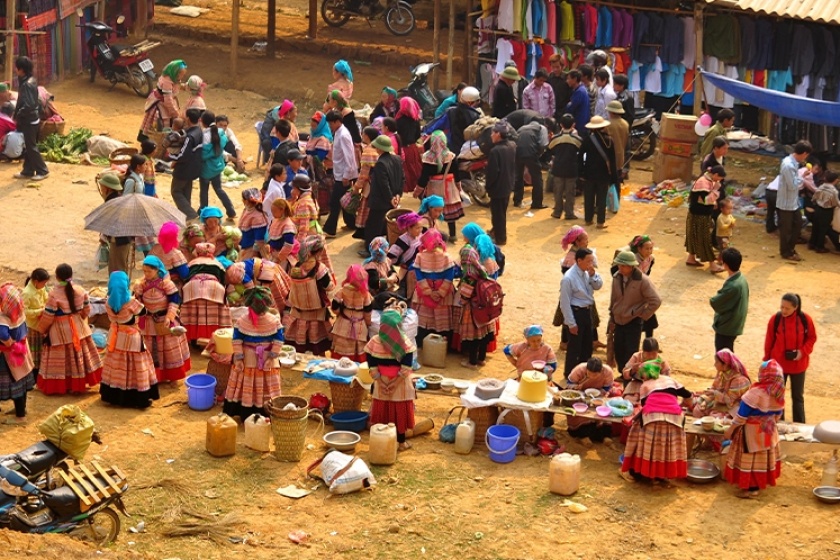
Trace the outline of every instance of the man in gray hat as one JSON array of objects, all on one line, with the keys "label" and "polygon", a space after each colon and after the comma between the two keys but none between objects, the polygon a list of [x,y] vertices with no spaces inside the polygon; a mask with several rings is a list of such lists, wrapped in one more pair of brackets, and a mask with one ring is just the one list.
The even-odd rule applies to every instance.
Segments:
[{"label": "man in gray hat", "polygon": [[365,248],[357,253],[366,258],[370,256],[368,249],[373,239],[386,234],[386,216],[387,212],[398,205],[403,191],[404,179],[402,160],[394,151],[390,138],[385,135],[379,135],[371,142],[371,146],[375,149],[379,157],[370,174],[370,190],[368,199],[369,215],[365,225]]},{"label": "man in gray hat", "polygon": [[632,355],[639,350],[644,321],[653,316],[661,304],[661,299],[649,276],[639,271],[637,257],[630,251],[621,251],[615,258],[612,264],[618,268],[613,277],[610,304],[610,318],[608,330],[613,331],[615,355],[618,371],[623,371],[625,365]]},{"label": "man in gray hat", "polygon": [[505,118],[508,114],[517,109],[517,101],[513,86],[517,82],[521,79],[517,67],[507,66],[499,76],[499,80],[495,88],[493,96],[493,107],[492,116],[500,119]]}]

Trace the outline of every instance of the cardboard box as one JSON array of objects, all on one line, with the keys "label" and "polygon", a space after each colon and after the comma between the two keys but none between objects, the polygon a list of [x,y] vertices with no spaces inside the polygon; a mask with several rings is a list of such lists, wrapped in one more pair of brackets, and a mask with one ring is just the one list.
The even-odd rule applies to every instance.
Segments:
[{"label": "cardboard box", "polygon": [[660,145],[660,150],[663,154],[688,158],[693,157],[693,153],[697,145],[696,143],[679,142],[663,138],[662,137]]},{"label": "cardboard box", "polygon": [[681,179],[689,185],[693,178],[693,159],[689,158],[665,154],[658,152],[654,158],[653,181],[657,184],[663,181],[671,179]]},{"label": "cardboard box", "polygon": [[676,142],[691,143],[695,143],[699,140],[694,128],[698,118],[693,115],[683,115],[671,113],[663,113],[660,123],[660,130],[659,134],[660,138]]}]

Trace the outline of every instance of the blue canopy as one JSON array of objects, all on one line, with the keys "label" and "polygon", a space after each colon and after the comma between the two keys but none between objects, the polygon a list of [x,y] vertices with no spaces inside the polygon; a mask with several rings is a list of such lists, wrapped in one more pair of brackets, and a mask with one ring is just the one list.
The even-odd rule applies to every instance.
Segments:
[{"label": "blue canopy", "polygon": [[701,70],[702,80],[709,80],[713,85],[738,99],[781,116],[812,123],[835,127],[840,127],[840,103],[811,99],[773,90],[766,89]]}]

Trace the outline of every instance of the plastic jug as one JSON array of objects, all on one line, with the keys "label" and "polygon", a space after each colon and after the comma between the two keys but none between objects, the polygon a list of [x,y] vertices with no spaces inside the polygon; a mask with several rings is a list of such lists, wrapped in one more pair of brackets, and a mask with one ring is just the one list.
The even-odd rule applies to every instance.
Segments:
[{"label": "plastic jug", "polygon": [[244,423],[245,435],[244,440],[245,446],[256,451],[265,452],[269,452],[269,441],[271,437],[271,426],[270,419],[264,416],[257,414],[253,414],[246,419]]},{"label": "plastic jug", "polygon": [[213,333],[213,338],[216,353],[223,355],[229,355],[233,354],[233,346],[232,342],[233,332],[233,328],[224,328],[218,329]]},{"label": "plastic jug", "polygon": [[823,470],[821,482],[821,486],[837,487],[838,459],[837,450],[835,450],[832,456],[825,466]]},{"label": "plastic jug", "polygon": [[578,491],[580,480],[580,456],[563,453],[553,457],[550,463],[550,471],[549,488],[550,492],[566,496],[574,494]]},{"label": "plastic jug", "polygon": [[474,444],[475,436],[475,422],[468,418],[457,425],[454,446],[455,452],[461,454],[469,454]]},{"label": "plastic jug", "polygon": [[446,364],[446,358],[448,343],[446,338],[438,334],[429,334],[423,340],[423,344],[421,362],[424,367],[444,368]]},{"label": "plastic jug", "polygon": [[221,457],[234,455],[236,450],[236,442],[238,427],[236,421],[224,413],[209,418],[207,422],[206,439],[206,449],[209,454],[216,457]]},{"label": "plastic jug", "polygon": [[362,362],[359,366],[356,376],[359,382],[365,384],[369,384],[373,383],[373,379],[370,373],[370,369],[367,362]]},{"label": "plastic jug", "polygon": [[396,462],[397,454],[397,433],[395,425],[392,423],[386,424],[376,424],[372,426],[370,430],[369,449],[369,463],[376,465],[391,465]]}]

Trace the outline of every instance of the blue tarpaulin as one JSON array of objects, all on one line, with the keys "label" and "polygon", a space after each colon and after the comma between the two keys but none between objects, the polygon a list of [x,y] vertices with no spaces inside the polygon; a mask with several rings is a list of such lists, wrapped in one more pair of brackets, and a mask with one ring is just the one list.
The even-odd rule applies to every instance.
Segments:
[{"label": "blue tarpaulin", "polygon": [[755,106],[781,116],[807,122],[840,128],[840,103],[811,99],[773,90],[766,89],[708,72],[701,71],[703,80],[709,80],[713,85],[738,99]]}]

